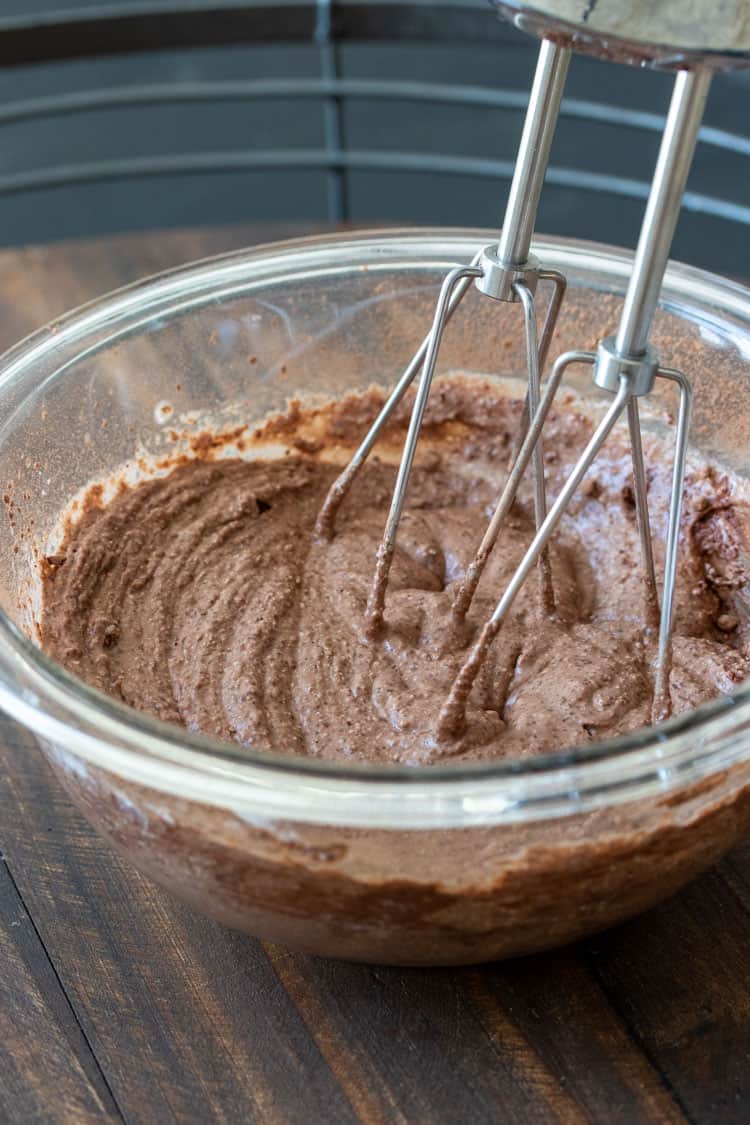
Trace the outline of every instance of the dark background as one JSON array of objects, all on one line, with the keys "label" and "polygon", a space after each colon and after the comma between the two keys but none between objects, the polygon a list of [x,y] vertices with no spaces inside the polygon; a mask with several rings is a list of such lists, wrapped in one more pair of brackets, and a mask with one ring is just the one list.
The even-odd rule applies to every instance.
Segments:
[{"label": "dark background", "polygon": [[[391,19],[386,43],[375,25],[354,36],[325,38],[280,42],[288,33],[280,7],[266,30],[272,41],[259,44],[144,51],[114,56],[7,66],[0,70],[0,244],[13,245],[126,230],[275,220],[432,223],[493,226],[500,221],[538,44],[500,22],[485,0],[456,0],[448,7],[431,7],[431,26],[406,31],[400,43]],[[539,230],[633,245],[671,88],[671,77],[575,57],[538,222]],[[726,273],[745,276],[750,205],[747,188],[750,148],[750,75],[717,76],[710,98],[704,134],[690,179],[687,205],[677,235],[673,256]],[[132,11],[133,0],[0,0],[0,37],[46,13]],[[184,21],[191,21],[191,0],[150,0],[143,8],[185,11]],[[325,98],[319,86],[322,75],[343,82],[338,99]],[[474,22],[449,34],[454,9],[465,9]],[[413,97],[384,95],[411,82]],[[485,104],[510,92],[511,105]],[[88,99],[104,97],[124,104],[97,105]],[[268,97],[268,79],[279,83]],[[371,84],[353,91],[352,81]]]}]

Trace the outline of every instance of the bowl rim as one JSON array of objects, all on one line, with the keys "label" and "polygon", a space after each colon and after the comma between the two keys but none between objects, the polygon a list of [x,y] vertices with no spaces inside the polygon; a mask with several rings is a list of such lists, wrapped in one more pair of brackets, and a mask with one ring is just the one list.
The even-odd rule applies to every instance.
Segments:
[{"label": "bowl rim", "polygon": [[[343,762],[298,757],[270,750],[246,748],[155,719],[90,687],[45,654],[0,609],[0,705],[47,744],[142,783],[164,789],[166,774],[183,774],[185,795],[236,806],[247,786],[269,793],[276,781],[287,794],[295,778],[308,801],[324,791],[328,795],[316,813],[295,800],[297,818],[328,823],[347,803],[346,797],[389,790],[421,794],[424,806],[403,823],[436,823],[447,800],[461,805],[460,824],[466,824],[467,801],[479,802],[467,822],[518,818],[537,806],[567,813],[630,799],[647,790],[667,791],[750,756],[728,735],[741,719],[750,720],[750,681],[691,712],[613,739],[524,758],[474,762],[444,762],[428,768]],[[63,344],[70,344],[140,309],[150,309],[193,293],[213,293],[234,274],[273,259],[272,266],[301,254],[334,259],[352,245],[408,257],[409,249],[436,247],[434,265],[441,265],[437,247],[454,245],[469,258],[477,245],[497,239],[497,232],[467,228],[389,228],[328,233],[263,244],[204,259],[144,278],[71,310],[30,335],[0,356],[0,404],[6,383]],[[662,307],[670,308],[670,293],[687,299],[686,288],[703,303],[750,320],[750,288],[690,266],[670,262],[664,285]],[[610,273],[626,279],[632,252],[584,240],[541,236],[534,239],[534,251],[542,257],[546,250],[595,270],[597,261]],[[284,800],[263,799],[264,808],[289,809]],[[380,815],[363,813],[358,823],[381,823]],[[211,796],[201,788],[208,779]],[[480,795],[492,790],[484,805]]]}]

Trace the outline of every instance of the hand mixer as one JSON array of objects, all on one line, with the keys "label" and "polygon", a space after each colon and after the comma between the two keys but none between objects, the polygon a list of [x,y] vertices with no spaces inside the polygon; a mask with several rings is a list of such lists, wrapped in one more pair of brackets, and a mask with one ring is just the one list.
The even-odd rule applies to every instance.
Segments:
[{"label": "hand mixer", "polygon": [[[658,633],[652,716],[658,722],[670,714],[669,684],[674,593],[691,403],[691,385],[682,372],[662,366],[649,337],[713,71],[747,62],[750,43],[750,14],[746,3],[716,5],[706,0],[648,5],[607,0],[551,0],[541,5],[499,0],[500,13],[542,38],[537,65],[499,243],[482,248],[469,265],[453,268],[443,280],[431,328],[347,467],[332,486],[319,515],[316,532],[323,539],[332,537],[338,507],[392,414],[416,376],[420,377],[384,533],[377,555],[364,624],[365,637],[375,642],[383,630],[388,580],[409,479],[443,334],[449,319],[472,283],[490,300],[521,303],[523,313],[528,375],[526,398],[507,479],[484,536],[453,600],[453,619],[459,625],[465,617],[485,565],[530,463],[536,531],[531,543],[458,672],[440,714],[436,733],[439,741],[449,741],[462,733],[468,696],[489,649],[530,573],[538,568],[542,613],[554,611],[554,593],[546,548],[562,516],[618,420],[626,414],[632,457],[633,490],[644,574],[645,625]],[[676,69],[674,88],[617,333],[600,340],[595,351],[569,351],[556,358],[542,394],[540,380],[565,291],[565,279],[529,254],[534,223],[572,48],[641,65],[650,64]],[[590,365],[594,384],[614,396],[549,510],[546,503],[542,441],[545,421],[565,371],[574,364]],[[651,392],[658,378],[674,383],[680,392],[660,605],[655,571],[638,400]],[[553,286],[542,329],[538,334],[535,295],[540,281]]]}]

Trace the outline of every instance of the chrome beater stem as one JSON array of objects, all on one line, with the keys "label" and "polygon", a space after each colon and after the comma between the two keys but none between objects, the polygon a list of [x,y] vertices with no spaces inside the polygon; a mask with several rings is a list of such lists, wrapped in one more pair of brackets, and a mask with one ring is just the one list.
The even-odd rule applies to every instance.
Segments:
[{"label": "chrome beater stem", "polygon": [[405,500],[408,481],[411,471],[434,372],[440,342],[448,316],[450,301],[458,285],[464,280],[481,276],[481,272],[478,267],[457,267],[449,273],[443,283],[434,318],[433,326],[428,338],[428,346],[395,485],[385,531],[376,556],[375,574],[365,614],[365,634],[370,640],[376,637],[382,623],[387,582],[396,542],[396,536]]}]

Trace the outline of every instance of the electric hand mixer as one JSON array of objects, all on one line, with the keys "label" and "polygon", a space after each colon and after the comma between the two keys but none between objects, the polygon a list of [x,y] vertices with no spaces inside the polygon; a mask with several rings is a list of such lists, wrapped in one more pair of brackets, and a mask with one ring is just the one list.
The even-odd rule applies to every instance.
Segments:
[{"label": "electric hand mixer", "polygon": [[[538,569],[542,613],[554,611],[554,590],[546,548],[562,516],[618,420],[626,414],[632,457],[633,492],[644,574],[645,625],[659,634],[654,671],[653,718],[657,722],[670,714],[669,684],[674,594],[691,403],[691,385],[682,372],[662,366],[649,337],[713,71],[747,63],[750,46],[750,4],[717,4],[701,0],[646,5],[615,0],[555,0],[539,5],[500,0],[499,10],[520,27],[543,37],[500,239],[479,251],[470,265],[452,268],[442,284],[432,327],[353,457],[328,494],[316,524],[319,538],[332,538],[338,507],[395,409],[418,374],[419,381],[383,538],[378,551],[364,625],[366,637],[375,643],[383,631],[388,579],[408,484],[443,334],[450,318],[472,283],[487,297],[498,302],[519,302],[523,310],[528,376],[526,399],[507,479],[484,536],[453,598],[454,623],[463,622],[485,565],[513,503],[526,470],[530,464],[536,533],[492,614],[470,648],[441,711],[436,734],[444,742],[462,733],[467,700],[487,653],[530,573]],[[556,358],[542,393],[541,378],[565,291],[565,278],[530,255],[532,232],[571,55],[573,48],[637,65],[655,65],[676,70],[674,88],[617,334],[601,339],[595,351],[568,351]],[[546,508],[543,451],[543,428],[565,371],[573,364],[590,365],[594,384],[614,396],[552,505]],[[661,593],[659,598],[650,525],[638,400],[651,392],[657,379],[672,381],[680,393]],[[553,286],[540,334],[537,325],[536,294],[540,283]]]}]

